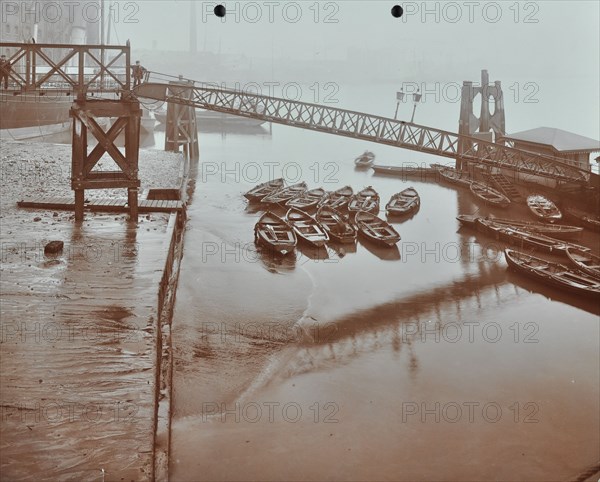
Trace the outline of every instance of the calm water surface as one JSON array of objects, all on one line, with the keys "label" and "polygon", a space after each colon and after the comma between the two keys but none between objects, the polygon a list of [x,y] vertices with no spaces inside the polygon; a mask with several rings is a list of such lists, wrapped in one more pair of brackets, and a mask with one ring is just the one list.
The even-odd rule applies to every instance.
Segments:
[{"label": "calm water surface", "polygon": [[[171,472],[173,480],[432,480],[541,480],[569,478],[595,462],[599,448],[599,336],[598,303],[581,301],[507,272],[500,243],[460,228],[454,216],[461,213],[508,214],[479,206],[468,191],[452,189],[433,183],[378,176],[354,169],[353,158],[366,149],[374,150],[382,165],[426,160],[410,152],[274,125],[271,134],[201,134],[201,160],[191,207],[173,329],[175,355],[174,404]],[[295,258],[276,261],[253,245],[253,228],[261,212],[248,207],[242,194],[254,185],[283,173],[292,181],[304,180],[312,187],[322,186],[331,191],[349,183],[356,190],[372,184],[380,194],[383,206],[392,194],[412,185],[421,194],[421,210],[412,218],[395,226],[403,238],[396,251],[359,243],[354,250],[332,246],[320,253],[300,248]],[[508,213],[515,218],[529,218],[523,206]],[[598,238],[588,235],[581,241],[597,248]]]}]

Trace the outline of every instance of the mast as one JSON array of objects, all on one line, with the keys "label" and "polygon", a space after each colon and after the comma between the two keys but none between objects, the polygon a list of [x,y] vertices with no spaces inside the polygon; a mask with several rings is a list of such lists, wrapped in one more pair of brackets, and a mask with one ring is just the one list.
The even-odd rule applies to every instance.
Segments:
[{"label": "mast", "polygon": [[112,20],[113,17],[112,12],[113,14],[112,9],[113,5],[112,4],[112,0],[109,0],[108,7],[108,18],[107,35],[106,42],[109,46],[111,44],[111,40]]},{"label": "mast", "polygon": [[189,49],[191,54],[197,54],[197,23],[196,4],[195,0],[190,0],[190,36],[189,40],[190,42]]}]

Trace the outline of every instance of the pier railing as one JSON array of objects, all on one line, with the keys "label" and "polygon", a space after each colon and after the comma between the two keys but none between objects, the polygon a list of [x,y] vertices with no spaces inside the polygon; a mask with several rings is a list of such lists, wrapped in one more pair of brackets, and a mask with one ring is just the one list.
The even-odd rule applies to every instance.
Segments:
[{"label": "pier railing", "polygon": [[100,92],[116,93],[131,90],[131,56],[129,43],[123,46],[107,45],[38,44],[34,43],[11,43],[1,42],[0,50],[7,58],[11,65],[9,73],[9,89],[16,93],[52,91],[51,92],[70,92],[77,96]]}]

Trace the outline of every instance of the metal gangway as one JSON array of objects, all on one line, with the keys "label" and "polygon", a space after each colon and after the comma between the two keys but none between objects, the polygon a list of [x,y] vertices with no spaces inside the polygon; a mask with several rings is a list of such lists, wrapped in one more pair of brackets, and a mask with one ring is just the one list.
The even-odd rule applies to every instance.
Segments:
[{"label": "metal gangway", "polygon": [[561,182],[585,184],[589,182],[590,172],[570,165],[557,158],[518,149],[506,144],[499,144],[430,127],[370,114],[317,104],[275,97],[239,90],[216,87],[190,79],[176,78],[182,85],[174,87],[172,82],[166,82],[162,79],[176,79],[171,75],[151,72],[147,82],[134,88],[133,92],[137,97],[178,104],[233,115],[257,119],[279,124],[378,143],[444,157],[463,160],[470,163],[497,168],[509,169],[517,172],[550,178]]}]

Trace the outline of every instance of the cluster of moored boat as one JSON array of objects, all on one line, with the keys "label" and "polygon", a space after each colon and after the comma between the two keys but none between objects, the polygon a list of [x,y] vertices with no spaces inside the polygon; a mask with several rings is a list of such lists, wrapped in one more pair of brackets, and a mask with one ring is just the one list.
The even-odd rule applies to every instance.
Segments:
[{"label": "cluster of moored boat", "polygon": [[[527,197],[527,205],[534,217],[542,221],[550,223],[555,223],[560,221],[564,218],[590,229],[600,232],[600,216],[592,216],[574,208],[565,207],[563,212],[558,208],[554,202],[542,195],[533,193]],[[488,205],[503,208],[508,208],[511,204],[511,200],[505,195],[487,184],[463,177],[463,173],[453,168],[433,163],[432,167],[438,171],[441,179],[449,183],[467,188],[469,188],[472,194],[481,201]]]},{"label": "cluster of moored boat", "polygon": [[505,257],[509,266],[515,270],[545,283],[574,293],[598,297],[600,293],[600,257],[592,253],[590,249],[569,241],[580,237],[584,227],[508,220],[507,219],[462,215],[457,217],[460,223],[513,245],[564,257],[570,266],[550,261],[512,249],[505,249]]},{"label": "cluster of moored boat", "polygon": [[[255,236],[257,243],[284,255],[292,252],[299,240],[315,247],[323,247],[327,242],[348,243],[355,243],[358,234],[367,240],[385,247],[393,247],[400,241],[401,237],[391,224],[377,216],[380,210],[380,197],[374,188],[369,186],[356,193],[350,185],[329,193],[322,188],[309,189],[305,181],[287,187],[284,180],[280,178],[266,182],[255,187],[244,195],[250,203],[260,203],[267,209],[255,225]],[[388,217],[402,217],[416,212],[420,206],[419,194],[411,187],[392,196],[385,208]],[[285,216],[280,216],[275,212],[278,207],[287,209]]]}]

